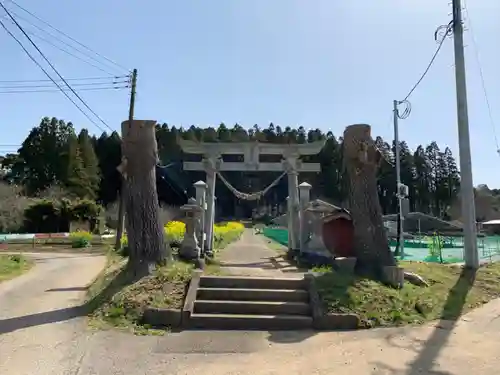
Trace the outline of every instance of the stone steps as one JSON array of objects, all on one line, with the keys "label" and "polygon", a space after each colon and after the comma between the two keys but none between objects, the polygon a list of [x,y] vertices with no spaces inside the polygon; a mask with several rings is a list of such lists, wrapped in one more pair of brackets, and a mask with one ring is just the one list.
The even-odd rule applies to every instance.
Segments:
[{"label": "stone steps", "polygon": [[278,278],[223,276],[201,276],[189,320],[189,328],[222,329],[241,329],[284,330],[311,329],[313,324],[309,299],[308,285],[304,278]]},{"label": "stone steps", "polygon": [[197,299],[208,300],[226,300],[249,301],[285,301],[304,302],[308,301],[309,296],[307,291],[298,289],[264,289],[242,288],[198,288]]},{"label": "stone steps", "polygon": [[231,301],[209,300],[196,300],[194,310],[195,313],[210,314],[240,314],[243,312],[246,314],[253,314],[274,315],[278,314],[291,315],[310,315],[310,308],[309,303],[305,302],[257,301]]},{"label": "stone steps", "polygon": [[291,330],[310,329],[312,326],[312,318],[307,316],[295,315],[255,315],[233,314],[191,314],[191,327],[199,329],[234,330]]},{"label": "stone steps", "polygon": [[272,278],[262,277],[232,276],[201,276],[199,287],[220,288],[241,288],[264,289],[306,289],[307,285],[304,278]]}]

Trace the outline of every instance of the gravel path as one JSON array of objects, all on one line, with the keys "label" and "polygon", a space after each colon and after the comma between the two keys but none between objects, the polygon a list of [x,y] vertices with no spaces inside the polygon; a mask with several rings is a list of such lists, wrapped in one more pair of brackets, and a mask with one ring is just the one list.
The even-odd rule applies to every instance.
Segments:
[{"label": "gravel path", "polygon": [[281,261],[278,252],[268,247],[263,236],[254,234],[253,229],[245,229],[245,230],[240,240],[227,246],[218,257],[221,262],[221,266],[230,274],[242,276],[269,277],[302,277],[303,273],[300,273],[295,267],[291,267]]}]

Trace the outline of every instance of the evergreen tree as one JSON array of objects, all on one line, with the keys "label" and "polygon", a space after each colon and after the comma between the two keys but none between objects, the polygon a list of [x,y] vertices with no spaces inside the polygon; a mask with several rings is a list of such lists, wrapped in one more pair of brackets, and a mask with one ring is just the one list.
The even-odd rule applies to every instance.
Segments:
[{"label": "evergreen tree", "polygon": [[91,199],[95,198],[95,192],[89,182],[85,169],[79,145],[78,138],[74,135],[69,138],[67,146],[68,151],[67,154],[67,163],[66,186],[69,192],[80,198],[87,198]]},{"label": "evergreen tree", "polygon": [[12,167],[12,172],[16,179],[20,180],[27,190],[28,194],[35,194],[45,189],[50,186],[60,183],[64,178],[66,171],[66,166],[64,157],[69,137],[74,136],[74,130],[71,123],[66,123],[61,119],[44,117],[40,124],[32,129],[19,150],[19,157],[16,162]]},{"label": "evergreen tree", "polygon": [[[121,160],[121,142],[118,133],[105,134],[91,139],[87,130],[81,131],[75,145],[75,136],[72,124],[53,118],[43,118],[39,126],[33,128],[18,152],[3,159],[2,164],[5,169],[4,180],[23,185],[28,194],[32,195],[39,191],[56,184],[66,185],[81,196],[96,197],[100,203],[107,204],[116,201],[121,182],[119,174],[116,169]],[[327,199],[339,205],[345,205],[347,187],[342,156],[343,140],[330,132],[325,133],[318,129],[293,128],[270,124],[266,126],[255,125],[248,129],[238,124],[231,127],[224,124],[214,127],[203,128],[193,125],[186,129],[164,124],[155,127],[160,160],[163,165],[173,165],[185,177],[184,186],[206,177],[203,172],[181,172],[182,160],[199,160],[192,156],[183,154],[178,144],[179,138],[207,142],[268,142],[288,144],[326,140],[325,146],[319,155],[302,157],[304,162],[320,162],[323,171],[319,174],[309,173],[300,175],[300,182],[309,182],[313,187],[313,196]],[[455,158],[449,148],[440,149],[436,142],[418,146],[412,153],[405,141],[400,141],[401,181],[409,187],[410,206],[412,210],[454,220],[460,217],[460,176]],[[397,212],[394,144],[377,136],[375,143],[384,156],[378,171],[378,193],[384,215]],[[257,173],[236,172],[224,174],[229,182],[241,191],[252,192],[261,190],[278,176],[274,173]],[[219,181],[217,185],[218,213],[222,216],[234,215],[236,205],[244,208],[246,213],[256,204],[238,201]],[[288,194],[287,181],[285,177],[281,182],[257,203],[260,205],[283,205]],[[480,197],[487,195],[490,202],[497,202],[494,190],[483,190]],[[242,155],[226,155],[224,161],[242,161]],[[278,161],[272,155],[262,155],[260,160],[269,162]],[[480,217],[493,215],[489,210],[483,209]]]},{"label": "evergreen tree", "polygon": [[78,144],[82,162],[85,174],[87,178],[87,184],[89,188],[92,192],[91,196],[95,197],[99,189],[100,180],[100,176],[99,163],[90,137],[87,130],[83,128],[78,136]]}]

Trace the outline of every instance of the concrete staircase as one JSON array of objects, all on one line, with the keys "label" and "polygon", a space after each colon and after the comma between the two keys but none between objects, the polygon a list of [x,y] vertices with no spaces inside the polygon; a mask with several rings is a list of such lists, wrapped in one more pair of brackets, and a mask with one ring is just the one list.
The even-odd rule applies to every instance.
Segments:
[{"label": "concrete staircase", "polygon": [[308,286],[305,279],[226,276],[201,276],[189,322],[190,328],[221,329],[238,329],[287,330],[310,329],[313,322],[309,300]]}]

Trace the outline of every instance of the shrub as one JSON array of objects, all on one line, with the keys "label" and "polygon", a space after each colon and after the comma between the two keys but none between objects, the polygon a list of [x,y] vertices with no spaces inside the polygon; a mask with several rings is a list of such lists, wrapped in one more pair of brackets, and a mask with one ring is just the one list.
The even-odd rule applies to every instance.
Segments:
[{"label": "shrub", "polygon": [[25,222],[24,220],[25,231],[32,233],[53,233],[69,231],[69,225],[71,221],[89,221],[91,228],[98,227],[101,208],[97,203],[91,200],[76,200],[72,201],[68,199],[36,199],[32,200],[32,204],[25,210],[24,214]]},{"label": "shrub", "polygon": [[50,200],[75,199],[77,199],[77,197],[73,195],[66,189],[61,185],[57,184],[54,184],[46,189],[41,191],[36,195],[38,198]]},{"label": "shrub", "polygon": [[69,237],[73,248],[84,248],[89,247],[91,246],[92,234],[88,232],[84,231],[75,231],[77,232],[72,232]]},{"label": "shrub", "polygon": [[426,238],[428,241],[428,258],[432,260],[439,260],[442,264],[442,254],[443,242],[440,236],[435,234],[430,238]]},{"label": "shrub", "polygon": [[184,237],[185,232],[186,228],[185,223],[178,221],[169,221],[164,227],[166,237],[168,242],[173,246],[180,246],[181,243]]},{"label": "shrub", "polygon": [[[240,223],[236,222],[225,222],[227,223],[215,224],[214,229],[214,248],[224,248],[226,245],[239,239],[244,230],[244,226]],[[164,231],[167,242],[172,246],[179,247],[184,237],[186,226],[185,228],[185,223],[178,221],[170,221],[164,227]],[[122,252],[125,256],[127,252],[128,241],[127,236],[124,234],[121,241],[122,247]]]},{"label": "shrub", "polygon": [[25,216],[24,215],[26,209],[30,206],[31,202],[30,198],[27,197],[22,194],[22,189],[16,186],[3,183],[0,183],[0,233],[15,233],[22,232],[24,225]]},{"label": "shrub", "polygon": [[16,263],[20,263],[24,260],[22,256],[19,254],[14,254],[16,255],[11,255],[9,256],[9,260]]},{"label": "shrub", "polygon": [[214,227],[214,247],[217,249],[223,248],[230,243],[235,241],[239,239],[242,234],[244,230],[243,224],[236,222],[225,222],[227,223],[216,224]]}]

